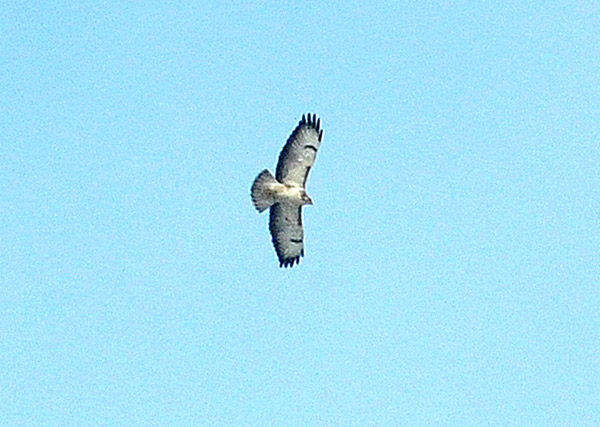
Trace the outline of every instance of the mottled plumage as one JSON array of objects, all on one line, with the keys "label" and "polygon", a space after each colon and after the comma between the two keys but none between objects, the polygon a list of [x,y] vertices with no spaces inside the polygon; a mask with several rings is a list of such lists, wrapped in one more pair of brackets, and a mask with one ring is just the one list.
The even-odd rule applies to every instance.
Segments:
[{"label": "mottled plumage", "polygon": [[270,207],[270,216],[269,227],[273,242],[281,267],[294,266],[304,254],[304,236],[302,222],[302,205],[313,204],[305,189],[309,172],[314,163],[322,139],[323,133],[320,127],[320,120],[314,115],[309,114],[304,116],[288,139],[279,156],[275,178],[266,168],[256,177],[251,189],[251,198],[256,209],[261,212]]}]

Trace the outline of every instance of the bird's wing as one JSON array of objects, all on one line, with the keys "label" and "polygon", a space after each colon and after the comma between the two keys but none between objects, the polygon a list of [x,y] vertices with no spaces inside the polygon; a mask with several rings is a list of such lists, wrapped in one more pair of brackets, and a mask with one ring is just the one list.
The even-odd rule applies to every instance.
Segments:
[{"label": "bird's wing", "polygon": [[273,205],[270,209],[270,217],[269,226],[272,237],[272,241],[279,259],[280,267],[291,267],[295,263],[299,263],[300,257],[304,255],[303,230],[301,212],[301,206],[280,202]]},{"label": "bird's wing", "polygon": [[297,126],[288,139],[280,154],[276,170],[276,178],[280,183],[292,184],[305,187],[306,182],[310,169],[314,163],[316,155],[321,143],[323,132],[320,127],[320,119],[315,115],[309,113],[307,117],[303,115],[302,119]]}]

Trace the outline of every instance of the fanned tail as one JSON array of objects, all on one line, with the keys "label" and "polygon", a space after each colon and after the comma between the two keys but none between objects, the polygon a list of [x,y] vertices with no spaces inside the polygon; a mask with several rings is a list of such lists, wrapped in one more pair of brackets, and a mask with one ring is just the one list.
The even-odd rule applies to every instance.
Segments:
[{"label": "fanned tail", "polygon": [[254,205],[258,212],[262,212],[272,206],[276,201],[269,187],[273,184],[277,184],[277,181],[273,175],[265,168],[256,178],[251,188],[251,197]]}]

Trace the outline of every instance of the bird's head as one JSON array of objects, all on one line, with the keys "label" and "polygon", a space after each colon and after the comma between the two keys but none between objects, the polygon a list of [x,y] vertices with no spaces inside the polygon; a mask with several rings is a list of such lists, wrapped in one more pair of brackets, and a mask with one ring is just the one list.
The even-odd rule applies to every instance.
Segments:
[{"label": "bird's head", "polygon": [[304,205],[312,205],[313,203],[312,199],[310,198],[306,192],[303,192],[301,198],[303,206]]}]

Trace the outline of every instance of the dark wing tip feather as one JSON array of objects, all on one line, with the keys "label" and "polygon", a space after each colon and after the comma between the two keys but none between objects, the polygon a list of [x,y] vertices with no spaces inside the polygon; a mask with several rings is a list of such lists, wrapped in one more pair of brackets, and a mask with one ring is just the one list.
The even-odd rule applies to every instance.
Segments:
[{"label": "dark wing tip feather", "polygon": [[300,259],[304,254],[304,249],[301,250],[300,254],[294,257],[284,258],[282,251],[277,241],[273,236],[272,240],[280,265],[278,266],[287,268],[288,267],[292,267],[296,264],[300,264]]},{"label": "dark wing tip feather", "polygon": [[277,244],[275,244],[275,247],[279,262],[280,266],[280,268],[282,267],[286,268],[288,267],[292,267],[296,264],[300,264],[300,258],[305,255],[304,254],[304,250],[302,248],[300,255],[298,255],[294,257],[284,258],[284,257],[279,248]]},{"label": "dark wing tip feather", "polygon": [[[314,128],[318,135],[319,142],[321,142],[322,138],[323,132],[321,128],[321,121],[319,117],[315,114],[312,114],[312,118],[310,112],[308,115],[308,121],[303,120],[303,124],[305,124],[313,128]],[[303,118],[304,120],[304,115]]]},{"label": "dark wing tip feather", "polygon": [[309,113],[307,114],[303,114],[302,119],[299,124],[300,125],[306,125],[311,127],[314,128],[319,135],[319,139],[322,137],[321,122],[320,118],[315,114],[313,113]]},{"label": "dark wing tip feather", "polygon": [[293,267],[295,263],[298,264],[299,264],[300,260],[300,256],[299,256],[291,258],[283,259],[280,258],[280,268],[284,267],[285,268],[289,267]]},{"label": "dark wing tip feather", "polygon": [[300,258],[305,255],[304,254],[304,250],[302,248],[300,255],[294,256],[296,257],[284,258],[284,257],[281,253],[279,248],[277,244],[275,244],[275,247],[278,258],[280,265],[280,267],[285,267],[285,268],[294,266],[294,264],[299,264],[300,262]]},{"label": "dark wing tip feather", "polygon": [[321,129],[321,122],[320,118],[318,118],[316,114],[307,113],[309,114],[303,114],[302,118],[296,128],[292,133],[288,139],[288,142],[294,138],[295,138],[300,129],[301,126],[304,125],[311,127],[316,131],[319,137],[320,142],[322,137],[323,132]]}]

